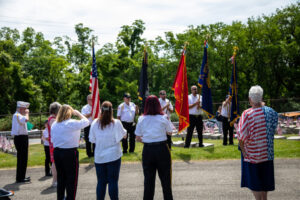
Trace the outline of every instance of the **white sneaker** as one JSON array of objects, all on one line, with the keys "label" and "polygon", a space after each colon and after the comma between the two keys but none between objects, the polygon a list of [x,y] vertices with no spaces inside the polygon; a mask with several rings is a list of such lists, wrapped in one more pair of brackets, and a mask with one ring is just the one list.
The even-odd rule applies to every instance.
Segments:
[{"label": "white sneaker", "polygon": [[57,182],[53,182],[51,187],[57,187]]}]

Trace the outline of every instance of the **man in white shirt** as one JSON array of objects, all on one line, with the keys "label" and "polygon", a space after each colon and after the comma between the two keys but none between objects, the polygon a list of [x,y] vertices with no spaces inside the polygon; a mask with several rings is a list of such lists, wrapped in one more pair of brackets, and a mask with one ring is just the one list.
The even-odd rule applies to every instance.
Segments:
[{"label": "man in white shirt", "polygon": [[17,152],[17,161],[16,178],[16,182],[30,182],[30,177],[25,178],[27,166],[28,156],[28,137],[27,122],[29,119],[29,110],[28,108],[30,104],[28,102],[18,101],[17,104],[17,110],[12,119],[12,126],[11,135],[14,136],[14,142]]},{"label": "man in white shirt", "polygon": [[[159,93],[160,96],[159,101],[163,112],[167,115],[169,120],[171,120],[171,113],[173,112],[173,108],[172,103],[169,101],[170,100],[166,98],[166,92],[165,90],[161,90]],[[171,149],[172,139],[171,140],[171,135],[167,135],[167,143],[169,147],[169,149]]]},{"label": "man in white shirt", "polygon": [[[123,100],[125,101],[118,106],[117,117],[120,121],[121,120],[123,127],[126,129],[129,136],[129,151],[130,153],[134,152],[135,148],[135,136],[134,131],[135,133],[135,127],[134,123],[135,115],[138,114],[138,106],[137,106],[132,102],[131,101],[131,97],[129,93],[126,93],[125,92]],[[128,136],[125,140],[123,137],[122,141],[123,153],[127,153],[128,145]]]},{"label": "man in white shirt", "polygon": [[202,113],[203,113],[201,109],[202,103],[202,96],[198,94],[197,93],[197,87],[198,86],[195,85],[191,86],[191,92],[193,93],[188,96],[189,109],[189,113],[190,125],[187,130],[187,132],[185,144],[184,148],[189,148],[193,134],[193,133],[195,126],[198,134],[199,143],[199,147],[203,147],[203,135],[202,137],[203,128]]},{"label": "man in white shirt", "polygon": [[233,126],[230,126],[231,107],[231,96],[227,94],[226,99],[222,104],[221,114],[222,116],[222,120],[223,138],[223,144],[224,146],[227,145],[227,136],[229,131],[229,145],[233,145]]},{"label": "man in white shirt", "polygon": [[83,107],[81,111],[82,115],[83,115],[88,119],[90,123],[89,124],[85,129],[84,127],[84,137],[86,144],[86,153],[89,158],[93,157],[94,155],[95,144],[92,144],[89,140],[89,136],[90,126],[91,125],[93,121],[92,114],[92,96],[90,93],[87,97],[87,104]]}]

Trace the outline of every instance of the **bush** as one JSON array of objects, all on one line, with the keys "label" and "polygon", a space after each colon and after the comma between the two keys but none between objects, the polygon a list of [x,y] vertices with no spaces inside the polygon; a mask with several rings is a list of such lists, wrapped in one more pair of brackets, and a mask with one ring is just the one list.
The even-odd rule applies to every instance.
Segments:
[{"label": "bush", "polygon": [[[49,115],[39,114],[32,114],[31,116],[30,114],[30,118],[29,122],[34,125],[33,129],[43,129],[44,125],[44,121],[47,120],[48,116]],[[11,131],[12,125],[12,115],[10,115],[0,118],[0,131]]]}]

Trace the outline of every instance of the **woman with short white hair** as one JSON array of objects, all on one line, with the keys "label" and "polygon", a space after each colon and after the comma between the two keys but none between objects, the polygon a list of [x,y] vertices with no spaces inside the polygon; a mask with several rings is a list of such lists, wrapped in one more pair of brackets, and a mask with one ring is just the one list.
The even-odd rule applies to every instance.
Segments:
[{"label": "woman with short white hair", "polygon": [[262,98],[263,100],[263,89],[258,85],[250,88],[249,93],[249,100],[251,107],[243,112],[238,125],[237,137],[239,141],[239,147],[241,151],[242,172],[241,183],[241,187],[246,187],[253,191],[256,200],[267,200],[267,192],[275,190],[274,171],[274,155],[273,144],[274,136],[278,121],[278,114],[271,108],[263,105]]}]

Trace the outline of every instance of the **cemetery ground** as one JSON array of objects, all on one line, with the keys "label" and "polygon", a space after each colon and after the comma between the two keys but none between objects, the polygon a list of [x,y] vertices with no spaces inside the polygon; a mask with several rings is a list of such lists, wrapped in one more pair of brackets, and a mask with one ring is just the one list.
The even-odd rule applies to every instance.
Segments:
[{"label": "cemetery ground", "polygon": [[[234,140],[235,145],[231,146],[222,146],[222,140],[203,139],[205,143],[211,143],[215,146],[202,148],[196,147],[185,149],[181,147],[172,147],[172,186],[174,199],[178,199],[182,200],[205,199],[211,200],[220,199],[240,200],[241,199],[255,199],[249,189],[244,188],[240,188],[241,169],[240,158],[240,153],[237,149],[237,139]],[[10,199],[15,200],[36,200],[40,199],[49,200],[56,199],[56,188],[51,187],[52,178],[44,177],[44,152],[42,144],[32,144],[29,149],[29,158],[27,174],[32,180],[30,184],[21,184],[15,183],[15,176],[16,156],[0,152],[0,188],[4,188],[8,190],[13,190],[16,194]],[[300,141],[288,140],[274,140],[275,150],[275,177],[276,189],[268,195],[270,199],[279,200],[286,199],[290,200],[299,199],[300,193],[299,187],[300,173]],[[137,143],[135,153],[125,154],[122,158],[122,162],[119,183],[119,199],[139,200],[143,198],[143,172],[141,163],[142,143]],[[93,164],[93,160],[88,159],[85,153],[85,149],[79,149],[80,155],[80,163],[78,189],[76,199],[83,200],[96,199],[96,186],[97,182],[95,169]],[[156,179],[155,200],[163,199],[161,186],[158,176]],[[183,140],[182,139],[173,137],[173,141]],[[296,136],[296,134],[288,134],[285,136]],[[197,138],[193,138],[193,142],[197,142]],[[105,199],[109,199],[108,191]]]}]

